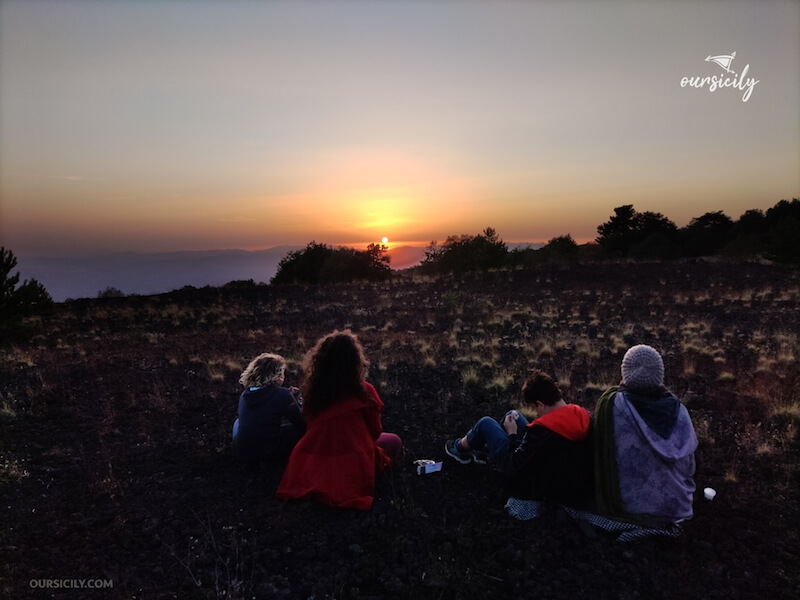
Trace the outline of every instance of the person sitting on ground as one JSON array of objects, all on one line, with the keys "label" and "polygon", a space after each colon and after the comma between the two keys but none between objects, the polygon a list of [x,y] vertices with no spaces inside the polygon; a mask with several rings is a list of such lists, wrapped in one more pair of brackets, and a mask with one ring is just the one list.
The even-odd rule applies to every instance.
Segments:
[{"label": "person sitting on ground", "polygon": [[365,380],[369,364],[357,339],[350,331],[335,331],[319,340],[306,357],[304,368],[306,377],[302,386],[307,432],[293,450],[277,491],[278,498],[285,500],[313,499],[335,507],[367,510],[372,506],[376,479],[400,454],[402,443],[398,435],[382,432],[381,413],[384,405],[374,387]]},{"label": "person sitting on ground", "polygon": [[283,387],[286,363],[282,356],[270,353],[263,353],[252,360],[242,374],[239,381],[245,388],[240,396],[238,406],[238,417],[233,424],[232,437],[232,446],[235,458],[251,463],[272,459],[285,460],[307,429],[301,413],[301,401],[298,388],[294,387],[287,388]]},{"label": "person sitting on ground", "polygon": [[489,461],[502,472],[507,495],[518,499],[537,500],[577,507],[582,507],[591,502],[593,495],[592,466],[592,447],[590,439],[591,418],[587,410],[579,406],[565,402],[555,382],[545,372],[535,371],[524,385],[522,391],[524,404],[537,408],[538,418],[529,423],[525,417],[515,410],[507,412],[501,425],[492,417],[482,417],[464,437],[449,441],[445,445],[445,452],[463,465],[472,461],[481,464]]},{"label": "person sitting on ground", "polygon": [[695,487],[695,453],[698,443],[689,412],[664,385],[664,365],[661,355],[651,346],[635,345],[625,353],[621,366],[622,381],[620,386],[607,390],[598,401],[595,411],[595,465],[597,511],[610,518],[655,526],[678,523],[693,516],[692,504]]}]

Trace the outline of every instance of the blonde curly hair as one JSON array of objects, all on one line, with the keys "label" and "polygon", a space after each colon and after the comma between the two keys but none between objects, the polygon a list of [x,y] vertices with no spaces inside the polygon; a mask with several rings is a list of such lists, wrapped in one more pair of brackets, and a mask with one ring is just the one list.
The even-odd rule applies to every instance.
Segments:
[{"label": "blonde curly hair", "polygon": [[271,353],[263,353],[252,360],[243,372],[238,382],[246,387],[258,387],[276,384],[280,385],[285,375],[286,361],[282,356]]}]

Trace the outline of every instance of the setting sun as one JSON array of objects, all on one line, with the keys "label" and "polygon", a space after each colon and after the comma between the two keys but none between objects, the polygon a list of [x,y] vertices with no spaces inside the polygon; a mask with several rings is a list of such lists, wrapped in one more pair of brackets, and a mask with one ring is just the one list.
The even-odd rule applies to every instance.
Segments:
[{"label": "setting sun", "polygon": [[388,237],[385,236],[381,238],[381,243],[384,245],[386,245],[389,241]]}]

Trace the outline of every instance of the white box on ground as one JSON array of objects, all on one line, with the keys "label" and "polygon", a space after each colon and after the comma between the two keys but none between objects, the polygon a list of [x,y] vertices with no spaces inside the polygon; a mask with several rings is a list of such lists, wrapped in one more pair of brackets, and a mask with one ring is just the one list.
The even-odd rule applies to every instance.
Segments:
[{"label": "white box on ground", "polygon": [[441,461],[437,462],[432,460],[427,459],[415,460],[413,464],[417,465],[417,475],[428,474],[440,471],[443,463]]}]

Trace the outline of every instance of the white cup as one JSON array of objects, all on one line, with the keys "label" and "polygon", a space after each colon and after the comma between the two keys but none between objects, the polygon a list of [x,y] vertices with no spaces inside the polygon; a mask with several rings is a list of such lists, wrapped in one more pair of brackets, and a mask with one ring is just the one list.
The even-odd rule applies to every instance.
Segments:
[{"label": "white cup", "polygon": [[713,488],[707,487],[705,488],[704,489],[704,495],[706,499],[710,501],[713,500],[716,495],[716,492]]}]

